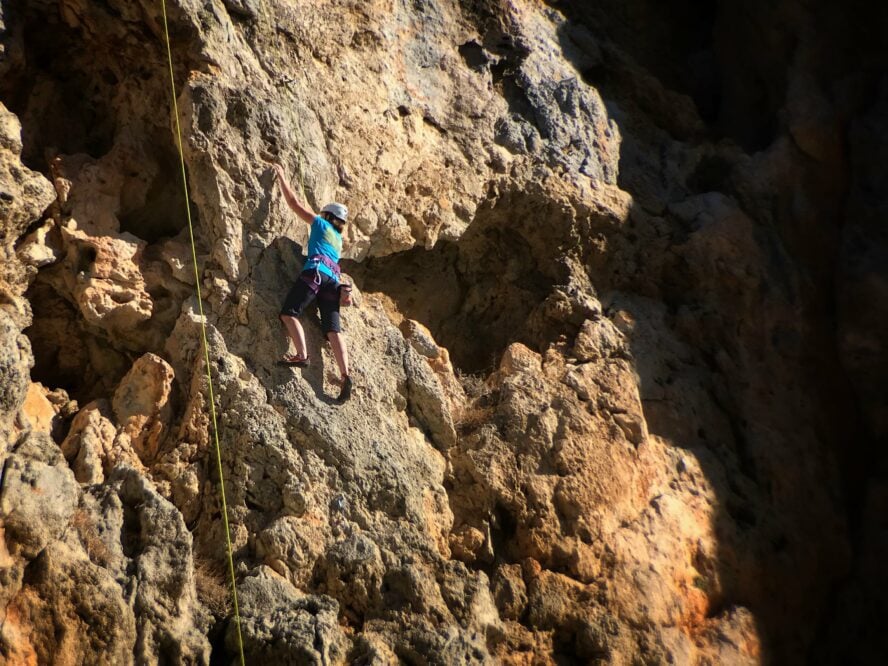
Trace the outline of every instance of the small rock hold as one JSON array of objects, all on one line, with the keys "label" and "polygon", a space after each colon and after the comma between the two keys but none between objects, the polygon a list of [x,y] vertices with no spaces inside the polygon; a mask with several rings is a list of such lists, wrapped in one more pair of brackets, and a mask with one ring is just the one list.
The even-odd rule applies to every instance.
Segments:
[{"label": "small rock hold", "polygon": [[646,425],[643,419],[636,415],[626,414],[614,414],[613,417],[616,423],[630,442],[637,445],[643,442],[647,435]]},{"label": "small rock hold", "polygon": [[602,358],[606,358],[621,350],[623,346],[621,334],[609,320],[601,318],[596,320],[588,319],[584,321],[578,334],[574,346],[574,354],[579,361],[592,361]]},{"label": "small rock hold", "polygon": [[339,512],[343,512],[346,510],[347,506],[346,498],[342,495],[337,495],[332,501],[330,506],[332,511]]},{"label": "small rock hold", "polygon": [[515,374],[519,372],[539,372],[541,368],[541,358],[539,354],[534,352],[524,345],[520,343],[514,343],[508,346],[503,354],[500,364],[500,369],[503,374],[507,376]]},{"label": "small rock hold", "polygon": [[478,559],[479,553],[485,542],[485,534],[480,530],[474,527],[467,525],[462,525],[451,533],[449,543],[453,557],[467,563],[473,563]]}]

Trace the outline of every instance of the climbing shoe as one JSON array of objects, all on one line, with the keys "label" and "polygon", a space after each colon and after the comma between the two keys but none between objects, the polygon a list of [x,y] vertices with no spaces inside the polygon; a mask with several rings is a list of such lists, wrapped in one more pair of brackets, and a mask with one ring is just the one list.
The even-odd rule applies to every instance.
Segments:
[{"label": "climbing shoe", "polygon": [[303,357],[296,355],[286,354],[282,359],[278,361],[279,365],[291,367],[306,367],[309,365],[309,361],[307,357]]},{"label": "climbing shoe", "polygon": [[352,381],[349,375],[343,378],[340,392],[338,398],[338,402],[344,402],[350,398],[352,387]]}]

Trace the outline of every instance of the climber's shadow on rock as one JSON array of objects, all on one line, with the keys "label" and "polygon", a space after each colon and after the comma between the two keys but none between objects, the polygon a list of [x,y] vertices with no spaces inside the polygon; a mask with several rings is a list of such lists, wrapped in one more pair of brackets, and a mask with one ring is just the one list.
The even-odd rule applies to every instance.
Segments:
[{"label": "climber's shadow on rock", "polygon": [[[301,318],[305,332],[307,349],[310,365],[305,368],[281,368],[287,370],[300,372],[305,379],[314,390],[318,400],[329,405],[336,405],[340,404],[336,397],[327,394],[324,390],[325,366],[324,347],[327,343],[321,329],[320,318],[316,303],[312,303],[306,310]],[[281,323],[281,337],[284,342],[282,346],[286,343],[286,333]]]}]

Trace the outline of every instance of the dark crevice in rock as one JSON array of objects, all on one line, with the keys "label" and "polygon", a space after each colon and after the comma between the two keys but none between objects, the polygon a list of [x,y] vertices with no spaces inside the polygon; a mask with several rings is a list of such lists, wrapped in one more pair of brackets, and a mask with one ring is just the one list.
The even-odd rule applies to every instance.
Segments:
[{"label": "dark crevice in rock", "polygon": [[727,159],[720,155],[706,155],[700,160],[687,180],[688,187],[693,191],[701,193],[715,191],[730,193],[732,189],[730,179],[734,165]]},{"label": "dark crevice in rock", "polygon": [[[69,302],[57,294],[51,286],[38,280],[31,287],[26,295],[32,304],[33,312],[33,324],[24,331],[30,340],[35,361],[31,374],[31,379],[51,388],[62,388],[74,399],[83,404],[101,397],[107,397],[131,365],[131,360],[125,355],[110,348],[105,340],[98,338],[83,329],[81,316]],[[93,362],[99,358],[103,359],[103,367],[97,368]],[[101,354],[97,357],[94,353],[100,350]]]},{"label": "dark crevice in rock", "polygon": [[497,563],[513,563],[514,559],[512,551],[518,526],[518,522],[510,509],[499,502],[494,509],[491,519],[491,536],[493,549]]},{"label": "dark crevice in rock", "polygon": [[142,519],[137,508],[125,502],[123,505],[123,523],[121,533],[121,545],[125,556],[131,560],[130,566],[135,566],[134,562],[143,549],[142,538]]},{"label": "dark crevice in rock", "polygon": [[[187,228],[187,215],[189,210],[193,228],[200,233],[200,216],[198,207],[189,198],[187,211],[178,155],[170,150],[154,149],[155,168],[150,184],[143,196],[134,197],[132,202],[127,200],[126,191],[122,192],[121,201],[121,209],[117,214],[121,232],[130,233],[150,244],[175,237]],[[142,178],[138,171],[129,174],[135,179]]]},{"label": "dark crevice in rock", "polygon": [[486,65],[490,62],[490,58],[485,52],[482,46],[474,40],[471,40],[458,47],[458,51],[463,58],[466,64],[471,68],[477,70],[483,70]]},{"label": "dark crevice in rock", "polygon": [[[439,343],[448,349],[456,366],[471,373],[491,370],[502,348],[509,342],[516,329],[508,327],[492,327],[493,312],[473,314],[466,305],[470,286],[463,285],[471,279],[461,269],[458,246],[449,242],[441,242],[432,250],[415,249],[397,255],[365,262],[366,273],[353,271],[361,290],[385,293],[395,301],[403,314],[428,326]],[[485,285],[491,293],[495,287],[492,283]],[[512,316],[517,320],[521,314],[513,312]]]},{"label": "dark crevice in rock", "polygon": [[226,649],[225,638],[228,622],[233,620],[215,622],[211,627],[208,636],[210,643],[210,657],[209,666],[228,666],[236,656]]},{"label": "dark crevice in rock", "polygon": [[[109,22],[99,34],[91,34],[86,27],[71,27],[71,17],[63,16],[55,5],[38,3],[9,13],[7,28],[17,39],[9,40],[11,55],[5,67],[0,66],[0,99],[22,121],[23,164],[46,174],[55,157],[88,156],[96,161],[119,148],[130,155],[111,167],[116,170],[127,160],[120,199],[120,209],[112,212],[120,219],[120,230],[150,242],[175,235],[185,227],[185,207],[177,154],[164,113],[134,118],[134,107],[154,96],[159,109],[167,108],[169,93],[165,61],[156,38],[144,24],[121,21],[119,11],[106,3],[93,9],[92,20]],[[77,173],[65,173],[65,178],[76,179]],[[191,203],[192,215],[197,223],[196,208]],[[120,123],[120,109],[128,115]]]},{"label": "dark crevice in rock", "polygon": [[83,37],[64,23],[57,10],[23,8],[11,23],[19,30],[26,48],[23,59],[27,66],[23,69],[14,69],[0,79],[0,97],[23,122],[23,162],[32,169],[45,170],[46,165],[44,151],[48,149],[68,154],[86,153],[98,158],[110,150],[117,121],[112,104],[118,77],[108,70],[98,70],[87,62],[96,55],[83,48]]},{"label": "dark crevice in rock", "polygon": [[[534,349],[542,350],[572,329],[575,334],[584,317],[583,306],[576,301],[581,290],[568,285],[571,279],[567,263],[572,255],[583,251],[570,240],[565,211],[541,193],[510,192],[480,210],[474,221],[458,242],[440,241],[432,250],[416,249],[355,264],[346,261],[346,268],[363,291],[384,293],[394,301],[402,314],[427,326],[441,345],[447,348],[456,367],[468,374],[489,372],[495,367],[503,350],[513,342],[521,342]],[[566,301],[564,308],[555,308],[552,303]]]}]

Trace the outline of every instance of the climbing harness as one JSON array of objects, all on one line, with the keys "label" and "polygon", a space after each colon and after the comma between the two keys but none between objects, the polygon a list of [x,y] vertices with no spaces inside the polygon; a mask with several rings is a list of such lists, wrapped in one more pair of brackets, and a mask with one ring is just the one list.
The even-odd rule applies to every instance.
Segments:
[{"label": "climbing harness", "polygon": [[200,277],[189,201],[188,188],[174,76],[166,8],[166,0],[161,0],[164,31],[170,79],[172,104],[185,200],[186,216],[192,253],[197,301],[198,305],[205,365],[207,374],[209,403],[215,446],[223,520],[227,545],[227,551],[231,583],[231,588],[236,625],[240,662],[241,666],[245,665],[235,573],[233,562],[232,548],[220,447],[218,432],[212,376],[200,285]]},{"label": "climbing harness", "polygon": [[341,270],[339,264],[331,259],[327,256],[322,254],[315,254],[308,258],[307,264],[308,263],[318,262],[316,270],[316,284],[320,285],[321,280],[319,267],[322,264],[333,272],[335,278],[338,284],[341,278]]}]

